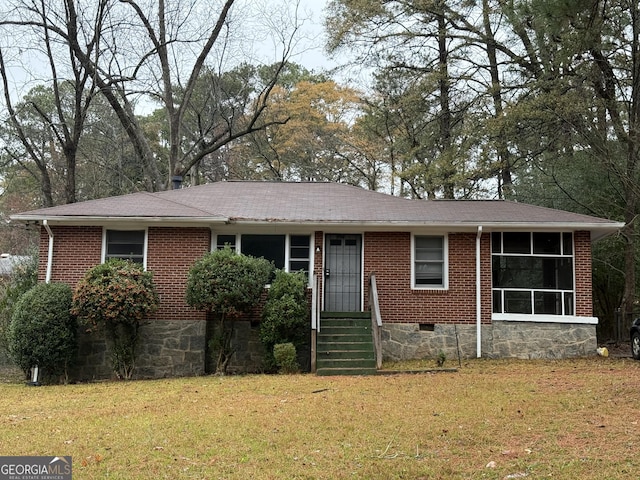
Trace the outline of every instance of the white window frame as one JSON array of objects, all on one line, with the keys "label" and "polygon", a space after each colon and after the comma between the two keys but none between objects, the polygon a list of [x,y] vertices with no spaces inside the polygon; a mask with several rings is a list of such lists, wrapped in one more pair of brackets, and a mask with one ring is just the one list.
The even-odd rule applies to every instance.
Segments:
[{"label": "white window frame", "polygon": [[[560,241],[561,254],[546,254],[534,253],[533,238],[534,233],[546,233],[534,231],[522,232],[530,234],[531,249],[529,254],[519,253],[503,253],[503,239],[501,242],[501,252],[493,253],[493,239],[491,239],[491,269],[493,278],[493,256],[530,257],[559,258],[570,258],[572,262],[573,290],[571,289],[573,305],[571,314],[565,314],[564,305],[564,294],[570,290],[559,289],[529,288],[499,288],[494,286],[492,281],[491,289],[492,295],[492,303],[491,307],[492,315],[492,320],[499,321],[528,321],[552,323],[570,323],[597,324],[599,320],[595,317],[579,317],[575,315],[577,296],[576,291],[577,287],[576,280],[576,268],[575,235],[569,231],[555,231],[545,232],[548,233],[557,233],[561,236]],[[532,309],[532,313],[505,313],[501,312],[497,313],[493,311],[493,296],[495,291],[500,291],[501,293],[504,311],[504,290],[527,292],[531,294]],[[562,314],[554,314],[540,313],[536,314],[533,310],[534,306],[534,292],[560,292],[562,296]],[[564,251],[564,245],[562,237],[566,232],[572,235],[572,252],[568,256]],[[501,236],[505,233],[511,233],[508,231],[498,231]]]},{"label": "white window frame", "polygon": [[[314,241],[314,237],[313,233],[293,233],[289,234],[275,234],[278,235],[283,235],[285,238],[285,246],[284,271],[290,272],[291,250],[291,236],[305,236],[309,238],[309,243],[308,272],[309,278],[312,278],[314,267],[314,252],[313,247]],[[212,251],[213,251],[218,249],[218,236],[235,236],[235,251],[242,253],[242,235],[274,235],[266,233],[245,232],[243,233],[230,234],[220,233],[214,233],[212,237]]]},{"label": "white window frame", "polygon": [[142,267],[143,265],[143,270],[147,271],[148,244],[148,228],[114,227],[103,227],[102,236],[102,241],[101,262],[104,263],[106,262],[107,248],[107,231],[144,231],[143,258]]},{"label": "white window frame", "polygon": [[[448,278],[449,265],[448,244],[448,234],[440,233],[413,233],[411,236],[411,290],[432,290],[441,291],[449,289]],[[443,281],[442,285],[417,285],[416,282],[416,270],[415,272],[416,259],[415,251],[416,247],[416,237],[441,237],[443,240]]]},{"label": "white window frame", "polygon": [[307,258],[308,264],[308,275],[310,279],[313,273],[313,235],[309,234],[287,234],[285,241],[285,271],[290,272],[291,252],[291,236],[305,236],[309,237],[308,247],[309,253]]},{"label": "white window frame", "polygon": [[233,249],[232,250],[236,251],[239,245],[240,240],[239,239],[239,235],[235,234],[228,234],[221,233],[217,234],[213,234],[212,236],[212,240],[211,251],[219,250],[218,245],[218,237],[221,236],[231,236],[235,238],[234,243],[234,244],[231,248]]}]

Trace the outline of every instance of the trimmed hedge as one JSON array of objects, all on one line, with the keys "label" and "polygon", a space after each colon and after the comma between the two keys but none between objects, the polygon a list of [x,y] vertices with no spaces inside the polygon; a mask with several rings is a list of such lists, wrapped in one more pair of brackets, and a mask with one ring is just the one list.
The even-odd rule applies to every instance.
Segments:
[{"label": "trimmed hedge", "polygon": [[290,343],[297,349],[308,341],[308,334],[310,310],[307,300],[307,275],[303,272],[290,273],[278,270],[269,290],[263,312],[259,335],[266,352],[265,367],[268,371],[273,371],[278,366],[274,354],[274,346],[278,344],[285,344]]},{"label": "trimmed hedge", "polygon": [[119,259],[112,259],[88,270],[84,277],[77,285],[73,295],[72,313],[78,316],[81,323],[92,328],[104,329],[107,339],[110,343],[113,370],[118,378],[131,379],[134,373],[139,330],[142,321],[155,312],[159,306],[159,299],[151,272],[143,270],[142,265]]},{"label": "trimmed hedge", "polygon": [[73,363],[77,352],[77,323],[75,318],[70,312],[72,297],[72,291],[68,284],[61,283],[41,284],[37,285],[22,295],[15,306],[8,332],[9,353],[13,360],[27,375],[31,367],[38,366],[43,378],[50,376],[66,375],[68,367]]},{"label": "trimmed hedge", "polygon": [[263,292],[273,270],[273,264],[263,258],[256,258],[237,253],[228,247],[206,254],[194,263],[188,274],[186,289],[186,302],[192,307],[212,313],[216,319],[215,332],[209,343],[212,357],[216,364],[216,374],[224,375],[236,348],[232,345],[233,331],[233,321],[243,313],[248,311],[259,303]]}]

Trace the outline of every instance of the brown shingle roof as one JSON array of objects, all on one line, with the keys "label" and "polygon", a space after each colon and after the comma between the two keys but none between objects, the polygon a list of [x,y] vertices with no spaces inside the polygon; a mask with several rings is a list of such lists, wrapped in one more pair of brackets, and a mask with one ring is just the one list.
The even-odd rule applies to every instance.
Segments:
[{"label": "brown shingle roof", "polygon": [[166,199],[159,193],[138,192],[133,194],[105,198],[35,210],[13,216],[19,220],[24,216],[34,216],[42,219],[56,217],[68,217],[72,218],[85,217],[116,217],[120,218],[135,217],[211,217],[210,212],[202,211],[185,204]]},{"label": "brown shingle roof", "polygon": [[156,220],[187,220],[211,222],[226,221],[268,223],[273,222],[331,224],[439,225],[532,225],[541,224],[590,229],[607,229],[615,232],[622,224],[595,217],[508,201],[488,200],[431,200],[410,200],[342,184],[326,183],[246,182],[219,182],[194,187],[155,193],[144,192],[41,209],[14,215],[12,219],[25,221],[46,219],[59,221],[89,219],[119,220],[152,218]]}]

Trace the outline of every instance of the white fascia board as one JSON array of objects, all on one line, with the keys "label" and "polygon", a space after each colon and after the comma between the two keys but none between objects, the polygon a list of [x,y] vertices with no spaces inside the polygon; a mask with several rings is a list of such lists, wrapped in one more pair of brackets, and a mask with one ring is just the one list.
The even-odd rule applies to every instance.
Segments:
[{"label": "white fascia board", "polygon": [[493,231],[530,231],[535,232],[552,231],[587,231],[591,232],[591,240],[595,241],[617,233],[626,225],[622,222],[612,222],[607,224],[597,223],[567,223],[561,222],[531,223],[488,223],[480,222],[485,232],[489,233]]},{"label": "white fascia board", "polygon": [[576,231],[585,230],[594,232],[613,233],[624,227],[625,223],[613,222],[607,224],[597,223],[535,222],[523,222],[519,223],[507,222],[458,222],[389,221],[325,221],[311,220],[307,221],[301,220],[273,220],[269,221],[255,220],[231,219],[229,224],[258,226],[273,225],[277,224],[316,227],[323,229],[337,227],[383,230],[396,230],[400,228],[413,229],[417,228],[434,229],[453,232],[477,232],[478,225],[482,225],[485,232],[490,231]]},{"label": "white fascia board", "polygon": [[550,231],[565,230],[571,230],[575,231],[582,230],[596,231],[599,230],[614,231],[622,228],[626,225],[622,222],[612,222],[603,224],[604,223],[594,222],[592,223],[586,222],[520,222],[516,223],[512,222],[480,222],[485,229],[505,231],[521,231],[526,229],[531,230],[546,230]]},{"label": "white fascia board", "polygon": [[162,224],[162,226],[206,226],[214,224],[224,224],[228,223],[228,218],[196,217],[128,217],[96,216],[69,217],[67,216],[47,216],[13,215],[11,220],[29,223],[40,223],[45,220],[51,225],[80,226],[102,226],[112,224],[125,224],[148,225]]},{"label": "white fascia board", "polygon": [[584,230],[592,232],[594,240],[613,234],[623,228],[625,224],[621,222],[612,222],[607,224],[597,223],[533,222],[458,222],[386,221],[349,221],[289,220],[257,220],[231,219],[227,217],[167,217],[159,216],[155,217],[135,216],[130,217],[110,216],[41,216],[16,214],[10,217],[12,221],[31,222],[40,222],[46,219],[50,224],[79,226],[84,225],[102,225],[115,223],[162,224],[167,226],[204,225],[219,225],[223,224],[256,227],[265,227],[279,225],[287,227],[295,226],[307,229],[326,230],[331,229],[340,234],[340,230],[351,231],[355,228],[361,231],[397,231],[402,228],[408,231],[423,230],[435,230],[451,232],[476,232],[478,225],[483,225],[484,232],[499,231],[575,231]]}]

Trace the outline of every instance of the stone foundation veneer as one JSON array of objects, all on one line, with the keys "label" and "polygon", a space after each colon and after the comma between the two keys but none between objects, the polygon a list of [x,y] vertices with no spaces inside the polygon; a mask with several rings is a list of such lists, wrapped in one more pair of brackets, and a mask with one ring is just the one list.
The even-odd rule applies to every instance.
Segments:
[{"label": "stone foundation veneer", "polygon": [[194,321],[178,320],[176,321],[155,321],[144,324],[141,329],[134,378],[152,378],[193,376],[205,374],[205,337],[206,321]]},{"label": "stone foundation veneer", "polygon": [[[197,376],[209,373],[213,370],[212,353],[206,344],[212,332],[207,330],[213,326],[205,320],[193,320],[159,321],[147,321],[142,325],[140,331],[134,379],[144,379]],[[96,331],[91,333],[81,333],[79,337],[79,352],[76,364],[70,371],[69,377],[73,381],[93,381],[116,378],[111,367],[110,354],[103,332]],[[258,327],[247,321],[235,321],[234,326],[233,341],[234,353],[228,367],[228,374],[262,372],[264,365],[264,349],[259,338]],[[308,371],[310,350],[307,346],[301,346],[298,353],[298,361],[303,371]]]},{"label": "stone foundation veneer", "polygon": [[[490,325],[482,325],[482,357],[491,358],[553,359],[595,355],[597,346],[595,325],[560,324],[527,322],[495,322]],[[193,376],[206,374],[205,366],[210,365],[209,350],[206,346],[207,324],[205,320],[148,321],[141,328],[135,374],[135,379]],[[388,324],[382,326],[383,357],[385,361],[391,361],[434,358],[442,351],[450,362],[458,358],[458,351],[462,359],[476,357],[476,326],[471,324],[435,324],[432,331],[423,331],[418,324]],[[104,334],[95,332],[80,334],[78,362],[70,372],[70,380],[75,381],[88,381],[114,378]],[[234,346],[236,350],[229,366],[229,373],[261,372],[264,351],[258,337],[258,329],[249,322],[238,321],[234,329]],[[302,370],[307,371],[309,366],[306,362],[311,352],[302,347],[298,353]]]},{"label": "stone foundation veneer", "polygon": [[[490,325],[483,325],[481,332],[482,338],[481,343],[482,357],[491,358],[553,359],[596,355],[597,345],[596,326],[587,324],[564,324],[525,322],[495,322]],[[434,358],[442,351],[449,360],[460,358],[475,358],[477,353],[476,338],[476,325],[435,324],[432,331],[421,331],[418,324],[382,324],[382,335],[383,359],[389,361]]]},{"label": "stone foundation veneer", "polygon": [[[193,376],[204,374],[205,358],[205,334],[206,322],[202,320],[178,320],[176,321],[150,321],[143,324],[140,329],[136,365],[134,375],[135,379]],[[116,378],[111,367],[110,351],[105,340],[104,331],[96,331],[89,333],[79,333],[79,350],[76,365],[71,369],[69,377],[73,381],[90,381]]]}]

